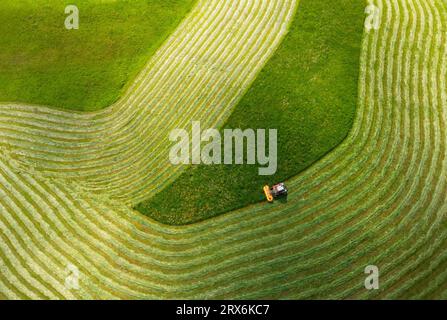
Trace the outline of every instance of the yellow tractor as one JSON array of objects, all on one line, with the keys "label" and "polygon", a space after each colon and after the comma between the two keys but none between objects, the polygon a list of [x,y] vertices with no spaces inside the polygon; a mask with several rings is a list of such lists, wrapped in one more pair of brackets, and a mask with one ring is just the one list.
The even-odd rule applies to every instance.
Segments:
[{"label": "yellow tractor", "polygon": [[276,199],[283,197],[286,197],[288,194],[288,190],[284,183],[280,183],[271,187],[271,188],[267,185],[263,188],[267,201],[271,203]]}]

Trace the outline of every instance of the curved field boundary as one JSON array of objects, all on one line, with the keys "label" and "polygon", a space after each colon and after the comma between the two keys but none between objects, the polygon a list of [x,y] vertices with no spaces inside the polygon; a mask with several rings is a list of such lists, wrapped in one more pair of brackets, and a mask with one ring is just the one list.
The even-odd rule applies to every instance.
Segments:
[{"label": "curved field boundary", "polygon": [[64,177],[80,183],[93,193],[106,192],[109,196],[129,204],[136,204],[166,185],[178,175],[183,167],[171,165],[169,161],[169,132],[175,128],[190,128],[192,121],[200,121],[204,127],[219,127],[224,123],[235,105],[278,46],[285,33],[297,7],[297,0],[283,0],[261,1],[251,0],[233,1],[203,0],[198,3],[195,8],[151,60],[125,95],[118,103],[103,111],[85,114],[51,110],[47,108],[16,105],[0,105],[0,146],[26,168],[30,167],[50,177]]},{"label": "curved field boundary", "polygon": [[[18,173],[15,162],[4,155],[0,156],[0,292],[10,298],[340,298],[446,298],[447,268],[447,151],[446,147],[447,97],[447,35],[447,8],[443,0],[376,0],[382,19],[380,30],[365,34],[361,62],[358,116],[350,136],[338,149],[311,168],[288,183],[291,193],[287,204],[260,204],[189,226],[172,227],[159,224],[137,214],[120,202],[96,198],[57,179],[48,180],[38,174]],[[380,291],[368,292],[363,287],[365,265],[378,265],[381,273]],[[81,276],[79,290],[68,290],[63,286],[67,264],[78,266]]]}]

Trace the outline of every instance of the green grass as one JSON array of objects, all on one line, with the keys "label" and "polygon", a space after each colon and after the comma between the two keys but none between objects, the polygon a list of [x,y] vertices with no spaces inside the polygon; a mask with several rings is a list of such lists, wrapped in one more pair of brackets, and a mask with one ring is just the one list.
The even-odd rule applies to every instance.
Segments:
[{"label": "green grass", "polygon": [[285,180],[309,167],[343,141],[352,126],[357,103],[359,63],[364,16],[364,1],[346,0],[338,1],[336,5],[330,0],[301,0],[297,15],[286,38],[283,43],[239,104],[225,126],[227,128],[253,128],[278,129],[278,171],[273,177],[258,176],[258,166],[240,165],[194,166],[181,175],[174,183],[153,198],[136,206],[137,210],[161,222],[176,225],[192,223],[263,200],[262,186]]},{"label": "green grass", "polygon": [[64,11],[66,4],[72,4],[72,1],[36,0],[1,0],[0,7],[0,101],[30,103],[83,111],[92,111],[106,107],[116,101],[126,88],[129,79],[134,78],[151,56],[191,8],[196,0],[88,0],[76,1],[80,14],[80,30],[66,30],[64,24],[66,16]]}]

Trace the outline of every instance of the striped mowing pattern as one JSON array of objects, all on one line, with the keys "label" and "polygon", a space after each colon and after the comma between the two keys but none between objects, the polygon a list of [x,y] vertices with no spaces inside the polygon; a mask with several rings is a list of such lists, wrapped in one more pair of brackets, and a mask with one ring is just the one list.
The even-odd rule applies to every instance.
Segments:
[{"label": "striped mowing pattern", "polygon": [[58,111],[46,108],[17,105],[9,105],[0,107],[0,146],[25,167],[31,167],[50,177],[65,177],[83,184],[89,190],[95,192],[106,192],[112,197],[130,204],[139,203],[167,184],[180,174],[180,167],[171,165],[169,161],[169,132],[175,128],[190,128],[192,121],[201,121],[204,128],[222,126],[237,102],[277,47],[285,34],[297,6],[297,0],[240,0],[234,1],[204,0],[200,2],[153,58],[121,100],[106,110],[88,114]]},{"label": "striped mowing pattern", "polygon": [[[0,293],[9,298],[441,298],[447,299],[447,157],[446,145],[447,99],[447,8],[443,0],[376,0],[382,19],[380,30],[365,34],[361,60],[358,114],[353,129],[345,142],[336,150],[304,173],[288,182],[291,191],[287,204],[260,204],[189,226],[175,227],[160,225],[133,212],[123,202],[95,196],[65,182],[66,173],[47,179],[48,172],[35,164],[43,173],[20,171],[17,162],[5,155],[0,155]],[[369,292],[363,288],[364,268],[371,263],[380,267],[380,290]],[[63,284],[67,264],[77,265],[81,274],[79,290],[67,290]],[[30,112],[27,120],[24,108],[13,106],[4,110],[17,112],[16,121],[10,120],[10,127],[18,126],[20,120],[34,122],[46,112],[52,117],[50,110],[38,109],[35,117]],[[22,142],[26,154],[34,145]],[[22,150],[18,140],[10,152]],[[56,111],[54,117],[68,115]]]}]

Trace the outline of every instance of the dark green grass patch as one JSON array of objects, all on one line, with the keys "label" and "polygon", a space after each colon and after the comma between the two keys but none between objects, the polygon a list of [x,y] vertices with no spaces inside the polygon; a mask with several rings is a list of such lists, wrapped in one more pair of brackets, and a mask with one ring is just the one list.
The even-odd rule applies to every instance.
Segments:
[{"label": "dark green grass patch", "polygon": [[356,110],[360,53],[364,16],[364,2],[356,0],[343,0],[335,2],[331,0],[301,0],[297,15],[285,40],[239,104],[225,126],[227,128],[278,129],[278,171],[273,177],[258,176],[258,166],[242,165],[217,165],[211,166],[201,165],[191,167],[166,189],[149,201],[139,204],[136,208],[141,212],[164,223],[177,225],[195,222],[263,200],[262,188],[264,184],[271,184],[282,181],[294,176],[314,163],[344,140],[351,128]]},{"label": "dark green grass patch", "polygon": [[[192,7],[195,0],[112,0],[108,1],[96,0],[62,1],[50,0],[1,0],[0,5],[0,101],[31,103],[76,110],[91,111],[106,107],[118,99],[125,89],[129,79],[134,78],[155,51]],[[66,30],[64,23],[66,17],[64,8],[69,4],[76,4],[80,12],[80,30]]]}]

